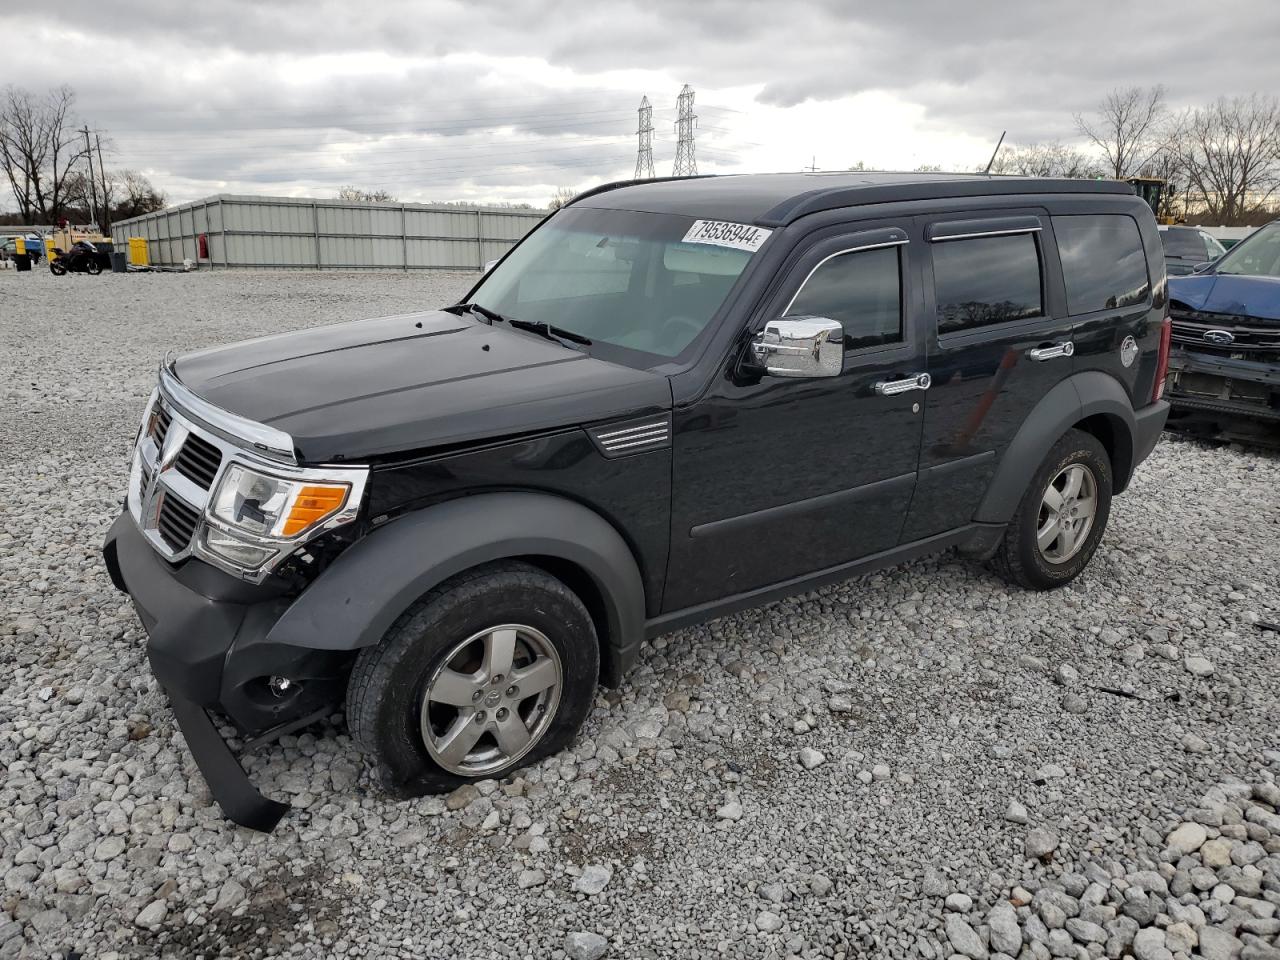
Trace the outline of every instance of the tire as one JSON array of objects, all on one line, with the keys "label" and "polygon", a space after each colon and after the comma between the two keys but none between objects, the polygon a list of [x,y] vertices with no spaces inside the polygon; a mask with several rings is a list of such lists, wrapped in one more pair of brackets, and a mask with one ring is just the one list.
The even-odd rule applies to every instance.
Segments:
[{"label": "tire", "polygon": [[[1046,590],[1061,587],[1076,578],[1089,563],[1103,535],[1109,516],[1113,490],[1112,468],[1108,454],[1099,440],[1087,432],[1071,429],[1055,443],[1030,482],[992,563],[1004,579],[1029,589]],[[1064,518],[1052,505],[1051,484],[1058,498],[1077,513]],[[1087,505],[1089,488],[1092,487],[1092,513]],[[1078,484],[1072,496],[1073,484]]]},{"label": "tire", "polygon": [[85,271],[91,275],[99,275],[102,271],[102,266],[100,262],[93,258],[86,260]]},{"label": "tire", "polygon": [[[565,584],[538,568],[519,562],[502,562],[463,573],[426,594],[393,624],[380,643],[359,653],[348,684],[346,713],[349,730],[366,751],[381,787],[396,796],[445,792],[475,780],[498,778],[559,751],[570,743],[591,709],[599,668],[598,637],[585,605]],[[489,650],[500,662],[507,632],[514,633],[515,664],[494,684]],[[558,669],[559,689],[520,690],[515,682],[523,675],[531,688],[554,669]],[[448,750],[449,743],[457,746],[478,729],[483,731],[463,758]],[[517,748],[520,728],[531,738],[521,753]]]},{"label": "tire", "polygon": [[67,271],[65,265],[60,262],[60,260],[50,260],[49,267],[51,273],[56,276],[64,276]]}]

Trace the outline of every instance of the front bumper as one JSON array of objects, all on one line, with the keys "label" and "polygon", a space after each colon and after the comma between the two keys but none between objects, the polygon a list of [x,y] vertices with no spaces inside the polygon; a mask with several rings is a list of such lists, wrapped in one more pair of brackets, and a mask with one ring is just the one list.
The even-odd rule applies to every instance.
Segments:
[{"label": "front bumper", "polygon": [[1179,413],[1229,421],[1238,418],[1280,423],[1280,364],[1226,357],[1176,349],[1170,356],[1167,395],[1172,405]]},{"label": "front bumper", "polygon": [[[194,559],[172,566],[156,553],[126,510],[111,526],[102,551],[114,586],[130,595],[148,636],[147,651],[152,670],[172,702],[179,724],[216,800],[231,819],[255,829],[270,829],[283,811],[276,812],[268,827],[258,825],[271,818],[271,804],[250,787],[233,755],[218,736],[206,710],[225,714],[243,734],[259,742],[315,719],[330,711],[342,698],[353,654],[268,642],[267,633],[293,600],[279,586],[248,584]],[[273,676],[287,677],[292,683],[283,697],[273,693],[267,681]],[[246,801],[246,790],[261,803]]]}]

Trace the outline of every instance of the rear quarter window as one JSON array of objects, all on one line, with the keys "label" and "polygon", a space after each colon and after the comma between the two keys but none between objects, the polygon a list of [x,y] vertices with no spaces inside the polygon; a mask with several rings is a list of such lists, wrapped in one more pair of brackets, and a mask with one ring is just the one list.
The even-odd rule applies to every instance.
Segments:
[{"label": "rear quarter window", "polygon": [[1069,313],[1073,315],[1137,305],[1146,302],[1151,290],[1145,254],[1136,222],[1128,215],[1109,214],[1105,215],[1067,215],[1051,217],[1064,275]]}]

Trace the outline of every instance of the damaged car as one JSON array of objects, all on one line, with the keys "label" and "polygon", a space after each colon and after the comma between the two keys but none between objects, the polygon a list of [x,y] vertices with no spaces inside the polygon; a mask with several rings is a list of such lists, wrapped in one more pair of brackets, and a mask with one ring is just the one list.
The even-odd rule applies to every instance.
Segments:
[{"label": "damaged car", "polygon": [[1212,438],[1249,441],[1271,445],[1280,444],[1280,220],[1259,229],[1215,262],[1191,276],[1169,278],[1172,339],[1167,396],[1172,405],[1169,426]]}]

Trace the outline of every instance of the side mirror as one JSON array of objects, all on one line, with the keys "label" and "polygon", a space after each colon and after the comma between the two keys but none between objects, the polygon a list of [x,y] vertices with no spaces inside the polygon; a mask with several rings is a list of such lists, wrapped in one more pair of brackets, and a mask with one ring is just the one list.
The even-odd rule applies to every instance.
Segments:
[{"label": "side mirror", "polygon": [[1212,261],[1195,264],[1192,268],[1192,274],[1200,274],[1208,271],[1213,265]]},{"label": "side mirror", "polygon": [[771,321],[752,343],[752,351],[756,360],[768,375],[782,377],[816,378],[839,376],[843,367],[843,327],[838,321],[820,317],[792,317]]}]

